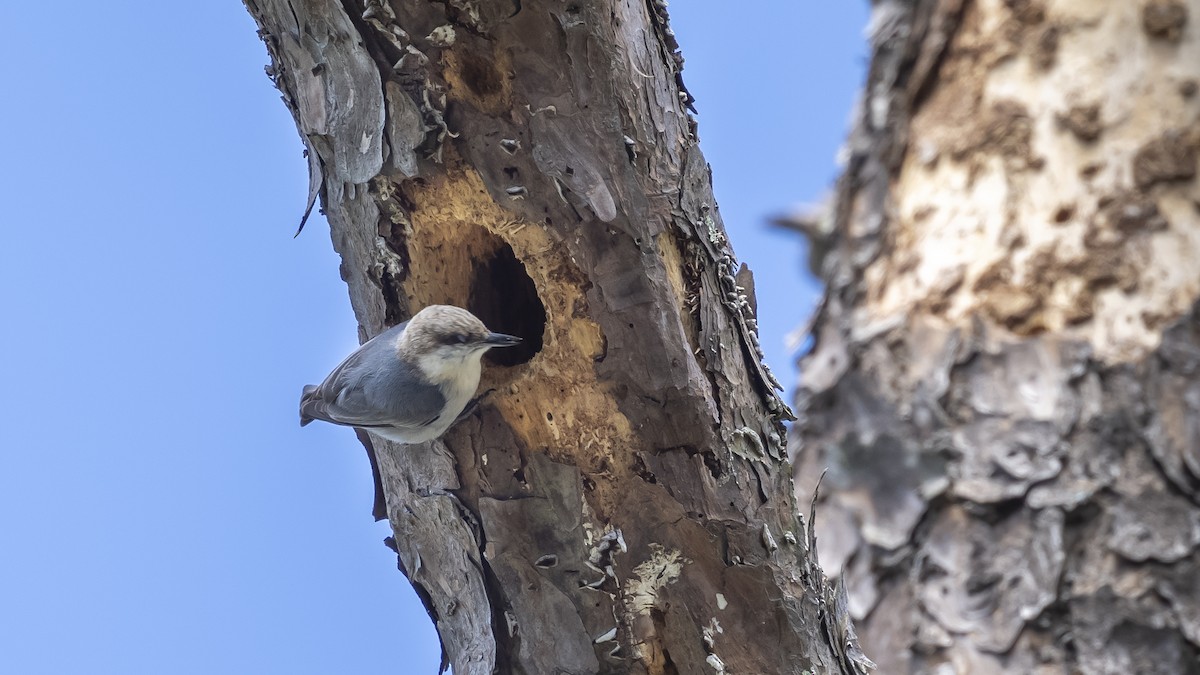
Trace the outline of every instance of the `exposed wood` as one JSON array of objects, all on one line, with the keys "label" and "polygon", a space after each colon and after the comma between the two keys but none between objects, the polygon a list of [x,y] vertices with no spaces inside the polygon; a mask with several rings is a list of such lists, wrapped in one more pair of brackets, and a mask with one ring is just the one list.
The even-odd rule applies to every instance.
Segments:
[{"label": "exposed wood", "polygon": [[400,565],[425,601],[456,675],[503,673],[856,673],[869,663],[857,648],[843,600],[816,567],[795,502],[781,424],[790,414],[760,356],[751,294],[744,290],[712,195],[710,171],[699,151],[664,3],[623,1],[425,2],[246,0],[273,58],[271,72],[309,149],[313,182],[329,221],[364,340],[432,302],[466,306],[495,330],[526,337],[529,348],[508,350],[486,365],[484,386],[496,389],[479,410],[440,440],[420,447],[374,447]]},{"label": "exposed wood", "polygon": [[829,215],[796,224],[817,237],[817,267],[830,286],[814,327],[815,348],[801,363],[797,460],[802,499],[827,466],[816,532],[825,569],[844,580],[865,647],[886,673],[1200,673],[1200,376],[1200,96],[1200,3],[1195,0],[921,0],[876,3],[872,20],[873,59],[863,105],[848,145],[848,164]]}]

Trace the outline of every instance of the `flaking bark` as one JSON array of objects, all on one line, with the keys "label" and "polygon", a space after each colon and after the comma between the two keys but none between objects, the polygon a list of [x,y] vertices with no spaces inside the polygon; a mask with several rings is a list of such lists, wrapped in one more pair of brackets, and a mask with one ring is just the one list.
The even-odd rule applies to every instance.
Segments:
[{"label": "flaking bark", "polygon": [[817,569],[793,494],[781,423],[790,414],[757,348],[756,323],[712,195],[709,170],[700,152],[664,3],[623,1],[426,2],[246,0],[272,56],[271,73],[308,147],[314,199],[321,198],[364,340],[432,302],[466,306],[495,330],[526,337],[526,350],[509,350],[486,367],[484,386],[496,389],[479,410],[438,441],[420,447],[374,446],[400,567],[423,597],[455,673],[856,673],[869,662],[858,652],[843,600]]}]

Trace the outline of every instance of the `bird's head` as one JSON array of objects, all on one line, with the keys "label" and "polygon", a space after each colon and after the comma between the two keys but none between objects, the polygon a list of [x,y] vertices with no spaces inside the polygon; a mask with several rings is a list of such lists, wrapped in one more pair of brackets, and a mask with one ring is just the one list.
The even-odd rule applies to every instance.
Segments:
[{"label": "bird's head", "polygon": [[398,345],[403,355],[414,360],[425,374],[435,380],[449,379],[457,376],[457,370],[469,364],[477,364],[483,353],[492,348],[514,346],[522,342],[521,338],[489,331],[483,322],[467,310],[449,305],[431,305],[421,310],[410,320]]}]

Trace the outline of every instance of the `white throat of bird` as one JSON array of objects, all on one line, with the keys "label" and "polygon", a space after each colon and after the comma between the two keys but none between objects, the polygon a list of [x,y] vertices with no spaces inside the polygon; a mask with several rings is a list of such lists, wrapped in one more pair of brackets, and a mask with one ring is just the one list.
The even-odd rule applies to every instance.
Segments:
[{"label": "white throat of bird", "polygon": [[418,367],[431,383],[457,391],[468,390],[473,393],[479,382],[481,370],[481,358],[486,348],[464,348],[460,346],[440,346],[416,359]]}]

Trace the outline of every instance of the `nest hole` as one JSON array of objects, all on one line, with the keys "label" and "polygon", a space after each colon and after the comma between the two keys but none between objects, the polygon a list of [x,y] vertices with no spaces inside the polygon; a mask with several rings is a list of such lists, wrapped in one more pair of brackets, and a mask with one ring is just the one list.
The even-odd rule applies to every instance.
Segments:
[{"label": "nest hole", "polygon": [[490,330],[522,337],[523,342],[516,347],[489,350],[484,359],[497,365],[510,367],[528,362],[542,349],[546,318],[546,312],[533,281],[526,271],[524,264],[518,259],[510,245],[502,242],[490,257],[475,261],[467,309],[483,320]]}]

